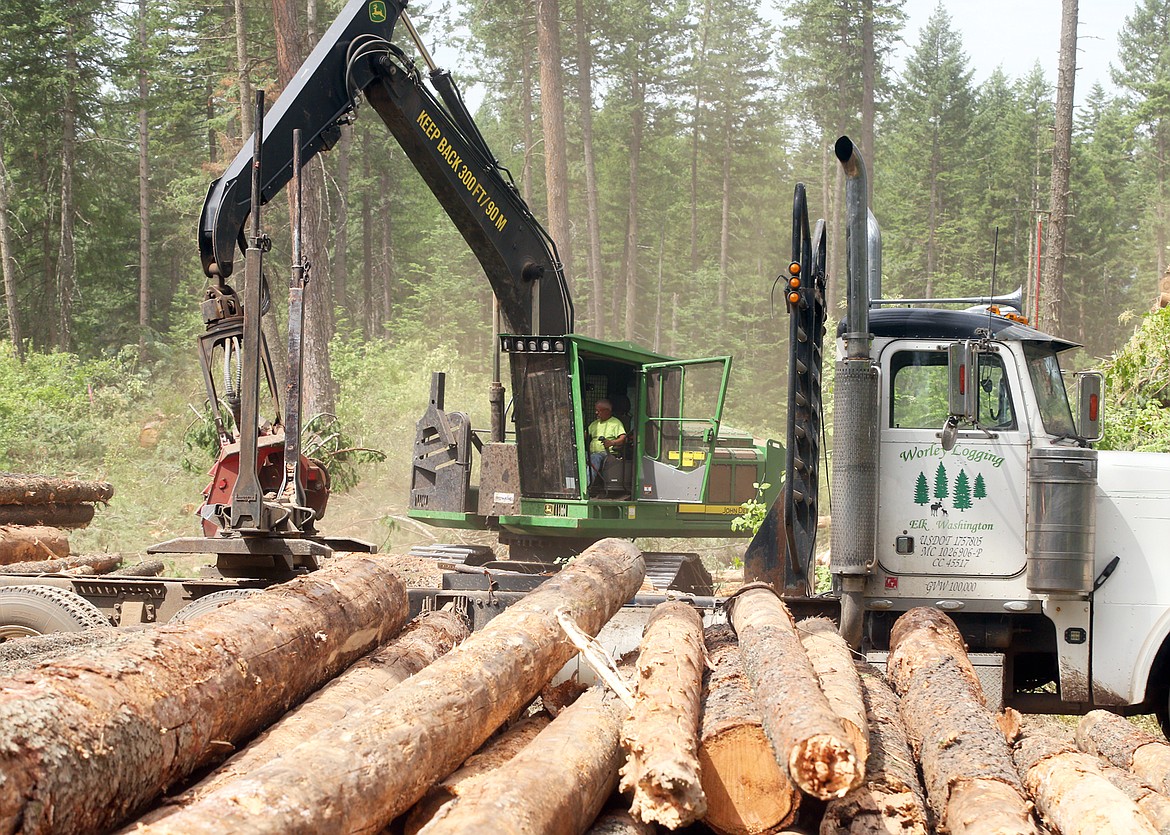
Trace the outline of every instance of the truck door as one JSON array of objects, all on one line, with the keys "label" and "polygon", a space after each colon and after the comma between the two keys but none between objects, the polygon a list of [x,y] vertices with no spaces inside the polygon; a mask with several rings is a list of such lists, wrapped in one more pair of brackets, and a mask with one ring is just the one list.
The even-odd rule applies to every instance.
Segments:
[{"label": "truck door", "polygon": [[1018,371],[1013,355],[995,343],[979,354],[977,426],[962,426],[955,446],[947,452],[940,444],[941,429],[947,417],[947,346],[925,341],[898,341],[882,352],[883,381],[877,561],[887,575],[885,587],[892,595],[916,597],[954,596],[969,599],[993,595],[992,588],[982,588],[982,580],[1015,576],[1025,571],[1025,477],[1028,445],[1027,420],[1022,413]]},{"label": "truck door", "polygon": [[640,500],[702,503],[706,497],[710,463],[718,435],[731,363],[730,356],[644,365],[639,382],[639,396],[641,423],[638,477]]}]

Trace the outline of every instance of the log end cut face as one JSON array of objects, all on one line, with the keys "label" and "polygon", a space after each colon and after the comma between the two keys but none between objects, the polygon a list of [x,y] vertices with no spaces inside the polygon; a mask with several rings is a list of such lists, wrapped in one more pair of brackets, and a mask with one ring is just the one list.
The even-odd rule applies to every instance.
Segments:
[{"label": "log end cut face", "polygon": [[825,734],[817,734],[804,739],[792,749],[788,762],[789,773],[800,788],[812,796],[825,800],[842,797],[862,782],[864,771],[854,752],[837,737]]}]

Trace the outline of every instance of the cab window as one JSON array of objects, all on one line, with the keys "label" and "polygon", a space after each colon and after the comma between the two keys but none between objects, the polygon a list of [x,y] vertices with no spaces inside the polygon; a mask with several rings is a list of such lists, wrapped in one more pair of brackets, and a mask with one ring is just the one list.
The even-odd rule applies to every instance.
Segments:
[{"label": "cab window", "polygon": [[[948,359],[946,351],[915,350],[896,352],[891,361],[890,426],[894,428],[941,429],[948,416],[947,392],[948,382]],[[1005,430],[1017,427],[1009,386],[1002,361],[996,353],[980,353],[979,360],[978,423],[981,427]]]}]

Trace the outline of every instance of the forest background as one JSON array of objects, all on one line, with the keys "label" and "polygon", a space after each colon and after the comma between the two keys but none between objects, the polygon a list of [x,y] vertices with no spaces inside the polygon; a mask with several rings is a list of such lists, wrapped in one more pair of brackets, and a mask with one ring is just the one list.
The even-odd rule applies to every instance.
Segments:
[{"label": "forest background", "polygon": [[[830,223],[830,305],[840,315],[844,281],[840,175],[830,147],[841,133],[861,138],[885,243],[883,287],[886,297],[988,295],[1024,287],[1028,314],[1037,302],[1038,268],[1049,256],[1056,83],[1039,67],[1019,78],[997,71],[977,85],[960,36],[942,4],[919,31],[908,31],[901,0],[491,0],[444,0],[410,7],[426,42],[457,53],[475,70],[458,81],[483,92],[475,119],[539,218],[550,216],[576,302],[578,331],[686,357],[731,354],[735,359],[727,422],[762,436],[783,438],[788,325],[772,281],[787,263],[793,184],[806,182],[812,208]],[[250,102],[258,88],[271,100],[341,7],[333,0],[210,3],[7,0],[0,7],[0,247],[7,317],[0,329],[0,469],[110,478],[118,495],[79,540],[85,549],[136,549],[165,537],[190,534],[210,457],[195,347],[203,287],[195,230],[205,191],[251,134]],[[308,393],[315,440],[354,488],[323,523],[328,532],[379,539],[431,537],[403,520],[414,422],[426,406],[430,371],[449,371],[447,403],[486,427],[486,387],[491,365],[491,294],[482,270],[376,115],[362,109],[335,149],[310,163],[317,192],[311,339],[325,372]],[[1079,95],[1073,126],[1063,282],[1043,290],[1039,327],[1084,344],[1072,365],[1110,367],[1109,446],[1170,450],[1170,319],[1149,311],[1170,251],[1170,0],[1137,0],[1120,24],[1110,92],[1097,84]],[[284,199],[264,214],[275,245],[266,263],[276,289],[291,258]],[[387,452],[385,463],[354,468],[365,447]],[[907,65],[896,75],[890,57],[904,43]],[[546,149],[564,147],[563,165],[546,165]]]}]

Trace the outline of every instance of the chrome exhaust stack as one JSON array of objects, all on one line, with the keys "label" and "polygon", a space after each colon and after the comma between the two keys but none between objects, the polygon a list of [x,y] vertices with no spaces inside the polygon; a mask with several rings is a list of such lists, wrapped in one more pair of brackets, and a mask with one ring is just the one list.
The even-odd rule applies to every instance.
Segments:
[{"label": "chrome exhaust stack", "polygon": [[876,272],[877,294],[880,298],[880,232],[868,209],[866,167],[857,147],[844,135],[836,141],[835,150],[846,177],[847,308],[844,359],[836,363],[832,488],[836,523],[832,525],[830,567],[837,580],[841,596],[840,633],[851,646],[858,647],[862,639],[863,596],[866,576],[872,573],[875,561],[878,496],[878,450],[879,376],[870,356],[869,307]]}]

